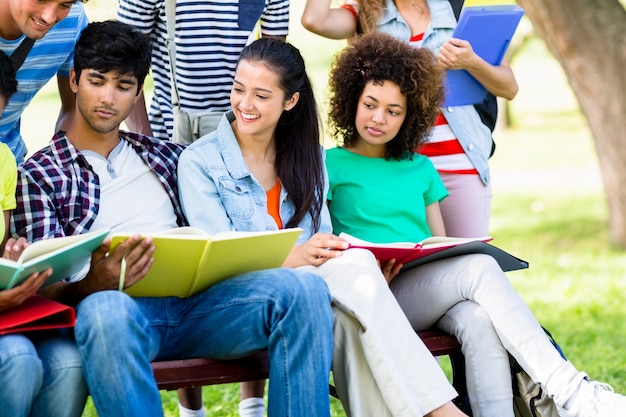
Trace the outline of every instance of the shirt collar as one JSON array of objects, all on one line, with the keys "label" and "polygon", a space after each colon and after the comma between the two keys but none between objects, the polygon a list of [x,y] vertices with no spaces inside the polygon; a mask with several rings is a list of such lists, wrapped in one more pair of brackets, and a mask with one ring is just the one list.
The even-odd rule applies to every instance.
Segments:
[{"label": "shirt collar", "polygon": [[226,168],[234,179],[239,179],[244,178],[251,175],[243,157],[241,150],[232,129],[231,123],[236,119],[233,111],[229,111],[224,114],[218,126],[216,140],[217,144],[221,149]]},{"label": "shirt collar", "polygon": [[[452,28],[456,27],[456,21],[450,5],[447,0],[431,0],[427,2],[430,10],[431,17],[431,21],[429,25],[432,28]],[[382,15],[379,20],[378,24],[382,25],[393,20],[397,20],[404,21],[393,1],[394,0],[385,0],[385,7]]]}]

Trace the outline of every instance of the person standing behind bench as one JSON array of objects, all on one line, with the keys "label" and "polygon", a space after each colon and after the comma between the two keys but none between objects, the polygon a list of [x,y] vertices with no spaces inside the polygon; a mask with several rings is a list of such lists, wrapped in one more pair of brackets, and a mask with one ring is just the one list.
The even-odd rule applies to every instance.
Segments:
[{"label": "person standing behind bench", "polygon": [[[253,272],[233,277],[189,298],[168,297],[158,298],[131,297],[118,290],[121,266],[125,262],[125,287],[129,287],[145,276],[151,265],[155,248],[151,239],[134,234],[109,254],[110,239],[94,252],[90,268],[84,277],[46,287],[48,296],[76,305],[77,316],[75,333],[87,382],[99,417],[163,416],[159,392],[150,365],[151,361],[197,357],[234,358],[268,348],[270,361],[270,414],[278,416],[329,416],[328,380],[332,353],[332,316],[329,293],[323,280],[311,273],[284,268]],[[118,130],[138,98],[150,66],[151,43],[148,36],[119,21],[91,23],[85,28],[75,47],[75,66],[70,75],[70,85],[76,96],[76,114],[67,132],[58,132],[47,147],[36,153],[19,168],[17,206],[13,216],[16,231],[32,240],[48,237],[78,234],[99,228],[109,228],[114,232],[155,232],[186,224],[178,199],[176,167],[183,145]]]},{"label": "person standing behind bench", "polygon": [[165,11],[168,2],[176,0],[120,0],[118,4],[117,19],[149,34],[155,43],[152,60],[152,71],[154,79],[154,91],[148,116],[143,96],[138,102],[126,123],[131,130],[151,135],[164,140],[170,140],[173,135],[172,83],[170,77],[175,76],[182,109],[189,112],[214,113],[215,129],[222,113],[229,110],[229,93],[238,57],[245,45],[256,37],[273,37],[285,40],[288,32],[290,0],[222,0],[218,2],[207,0],[196,0],[189,2],[177,2],[174,7],[176,18],[175,28],[176,74],[171,74],[166,42],[167,28]]},{"label": "person standing behind bench", "polygon": [[37,92],[56,74],[61,107],[56,125],[56,129],[66,129],[73,114],[74,106],[74,96],[69,86],[69,71],[72,65],[72,55],[75,42],[88,21],[82,5],[78,0],[0,0],[0,50],[11,56],[22,46],[26,46],[29,39],[34,41],[22,64],[16,72],[18,87],[16,94],[9,100],[0,120],[0,141],[7,144],[13,152],[18,163],[22,162],[27,152],[26,145],[20,133],[21,115]]}]

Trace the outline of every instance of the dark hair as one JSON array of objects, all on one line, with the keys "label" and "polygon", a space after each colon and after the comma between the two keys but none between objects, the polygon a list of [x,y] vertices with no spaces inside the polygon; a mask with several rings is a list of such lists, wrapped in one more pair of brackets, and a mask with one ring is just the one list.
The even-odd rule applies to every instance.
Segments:
[{"label": "dark hair", "polygon": [[255,62],[263,64],[278,76],[280,85],[285,93],[285,101],[298,92],[300,96],[298,102],[291,110],[283,112],[279,119],[275,134],[276,140],[276,154],[275,167],[283,186],[293,201],[296,209],[293,217],[289,219],[285,227],[296,227],[308,212],[311,216],[314,230],[318,230],[320,225],[320,215],[324,202],[324,172],[320,142],[320,121],[312,87],[306,72],[304,61],[297,48],[281,40],[269,38],[260,38],[243,49],[239,61]]},{"label": "dark hair", "polygon": [[111,71],[115,71],[125,75],[130,73],[138,79],[138,94],[150,69],[151,59],[151,41],[148,35],[143,33],[124,23],[114,20],[107,20],[100,22],[92,22],[84,28],[75,46],[74,55],[74,69],[78,80],[83,69],[94,69],[104,73]]},{"label": "dark hair", "polygon": [[385,158],[398,160],[412,157],[416,148],[426,140],[433,126],[444,100],[443,71],[439,66],[433,53],[426,49],[413,47],[384,33],[374,32],[358,36],[342,51],[333,59],[329,84],[330,96],[329,124],[331,136],[346,147],[354,146],[358,135],[355,125],[355,120],[358,102],[367,83],[381,84],[385,81],[390,81],[398,85],[407,102],[406,117],[396,137],[386,144]]},{"label": "dark hair", "polygon": [[7,54],[0,50],[0,93],[4,98],[7,103],[11,97],[17,90],[17,86],[16,75],[12,62]]}]

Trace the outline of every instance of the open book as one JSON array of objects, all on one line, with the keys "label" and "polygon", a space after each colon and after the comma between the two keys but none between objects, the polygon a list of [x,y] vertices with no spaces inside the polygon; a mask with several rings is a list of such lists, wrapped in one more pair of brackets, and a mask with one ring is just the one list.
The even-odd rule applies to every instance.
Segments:
[{"label": "open book", "polygon": [[0,289],[8,289],[20,284],[34,272],[41,272],[49,268],[53,268],[53,272],[43,285],[47,285],[71,276],[79,271],[90,261],[92,252],[99,247],[110,231],[107,228],[82,234],[42,240],[30,244],[23,252],[17,261],[0,258]]},{"label": "open book", "polygon": [[433,261],[461,255],[482,253],[492,256],[499,264],[503,271],[508,271],[528,268],[528,263],[512,255],[501,249],[487,243],[493,237],[487,236],[478,238],[430,237],[418,243],[408,242],[400,242],[381,244],[371,243],[354,237],[346,233],[338,235],[349,242],[351,248],[361,248],[370,250],[382,264],[392,258],[403,264],[402,271]]},{"label": "open book", "polygon": [[73,327],[75,322],[75,312],[73,308],[46,298],[35,295],[25,300],[22,304],[11,309],[0,312],[0,335],[11,333],[60,328],[69,327]]},{"label": "open book", "polygon": [[[156,249],[153,255],[154,263],[145,277],[124,291],[130,295],[135,296],[158,297],[171,296],[188,297],[201,291],[222,280],[247,272],[280,267],[285,260],[302,231],[298,228],[257,232],[223,232],[211,236],[200,229],[192,227],[182,227],[159,233],[145,234],[144,236],[153,238]],[[111,248],[113,250],[131,235],[113,234]]]}]

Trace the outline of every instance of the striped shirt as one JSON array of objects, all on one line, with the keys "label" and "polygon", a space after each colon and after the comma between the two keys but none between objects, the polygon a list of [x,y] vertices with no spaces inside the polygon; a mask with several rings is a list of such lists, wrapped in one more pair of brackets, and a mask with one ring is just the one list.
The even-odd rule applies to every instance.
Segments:
[{"label": "striped shirt", "polygon": [[[89,231],[99,212],[100,200],[100,183],[98,177],[84,156],[71,143],[61,131],[52,138],[51,145],[37,152],[18,168],[17,205],[12,218],[12,231],[32,242],[40,239],[79,234]],[[135,133],[120,132],[120,139],[128,141],[140,157],[155,173],[168,195],[180,226],[187,225],[178,197],[177,172],[178,157],[185,146],[176,143],[162,141]]]},{"label": "striped shirt", "polygon": [[[255,26],[259,21],[261,36],[286,36],[288,32],[289,16],[289,0],[210,0],[178,0],[176,6],[175,40],[176,46],[176,78],[182,110],[193,112],[223,112],[230,109],[229,97],[237,61],[242,49],[255,35]],[[168,140],[172,135],[173,121],[171,102],[169,60],[165,43],[167,35],[164,0],[119,0],[118,19],[150,34],[154,43],[153,48],[152,69],[154,80],[154,93],[149,112],[151,126],[155,137]]]},{"label": "striped shirt", "polygon": [[[68,77],[70,70],[73,66],[73,54],[74,46],[82,30],[88,22],[82,3],[76,2],[72,7],[67,17],[54,25],[44,37],[36,41],[23,64],[17,72],[18,90],[11,98],[3,112],[0,121],[0,140],[8,145],[20,163],[28,151],[20,133],[20,119],[23,112],[38,91],[56,74],[63,77]],[[8,41],[0,37],[0,49],[8,55],[12,54],[25,37],[21,36],[17,39]],[[42,132],[49,137],[55,132]]]}]

